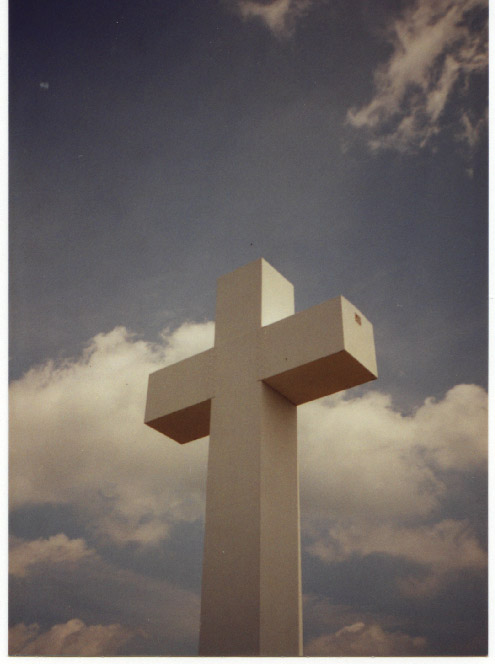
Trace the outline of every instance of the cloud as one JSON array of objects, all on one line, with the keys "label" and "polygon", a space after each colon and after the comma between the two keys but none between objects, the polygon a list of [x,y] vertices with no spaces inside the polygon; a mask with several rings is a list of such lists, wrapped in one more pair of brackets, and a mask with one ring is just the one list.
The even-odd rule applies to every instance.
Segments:
[{"label": "cloud", "polygon": [[442,501],[447,496],[449,473],[485,472],[487,457],[487,395],[483,389],[474,385],[459,385],[449,390],[442,400],[426,399],[421,407],[407,416],[393,409],[390,397],[373,391],[352,400],[337,395],[302,407],[300,421],[300,450],[302,526],[308,552],[329,564],[358,556],[381,554],[401,558],[422,567],[424,576],[398,579],[398,589],[405,595],[431,595],[438,591],[447,575],[454,570],[485,568],[486,555],[474,532],[473,524],[466,518],[446,518]]},{"label": "cloud", "polygon": [[487,555],[481,548],[467,521],[458,521],[451,519],[445,519],[432,525],[402,527],[386,524],[379,526],[360,523],[339,523],[329,529],[326,540],[319,540],[309,549],[313,554],[328,562],[342,560],[356,554],[363,556],[375,553],[384,553],[389,555],[402,557],[420,564],[429,566],[443,573],[455,569],[485,567],[487,560]]},{"label": "cloud", "polygon": [[25,625],[21,623],[9,629],[9,655],[38,656],[102,656],[115,654],[132,636],[133,632],[124,628],[120,624],[86,626],[84,622],[78,619],[73,619],[64,624],[57,624],[47,631],[42,633],[38,624]]},{"label": "cloud", "polygon": [[463,112],[460,119],[461,125],[458,136],[459,140],[466,141],[470,148],[472,148],[479,142],[481,134],[487,124],[488,112],[487,112],[479,119],[472,121],[468,113]]},{"label": "cloud", "polygon": [[74,539],[70,540],[65,534],[58,534],[47,539],[40,539],[27,542],[14,538],[9,551],[9,573],[18,577],[25,577],[28,572],[30,567],[37,564],[44,563],[52,563],[56,564],[65,563],[75,563],[83,558],[94,555],[95,552],[87,547],[86,543],[81,539]]},{"label": "cloud", "polygon": [[117,541],[153,542],[167,536],[170,523],[180,520],[195,520],[203,514],[206,464],[206,441],[180,446],[143,425],[148,373],[211,346],[213,341],[213,324],[186,324],[173,332],[166,332],[158,345],[138,340],[121,328],[94,337],[79,358],[57,364],[50,362],[30,370],[10,387],[10,499],[12,508],[31,503],[68,503],[76,505],[101,536]]},{"label": "cloud", "polygon": [[[123,544],[127,542],[153,545],[169,536],[171,527],[181,521],[194,521],[203,518],[208,439],[181,446],[143,425],[148,373],[212,345],[213,323],[187,324],[174,331],[165,331],[157,344],[137,339],[121,327],[92,339],[80,358],[35,367],[10,386],[11,429],[10,494],[12,508],[33,504],[72,504],[84,518],[94,538]],[[391,398],[374,390],[349,400],[340,394],[299,408],[302,527],[309,541],[332,556],[371,551],[370,528],[383,535],[384,546],[395,556],[408,547],[409,536],[425,541],[433,533],[417,527],[422,522],[439,526],[447,517],[439,512],[446,492],[445,472],[472,472],[486,465],[486,392],[473,384],[453,387],[439,402],[429,399],[415,413],[406,416],[393,408]],[[13,560],[19,572],[38,556],[53,555],[58,543],[60,556],[85,554],[83,542],[59,539],[21,545]],[[364,524],[360,541],[352,539],[352,531]],[[406,521],[415,523],[415,531],[400,530]],[[446,540],[453,541],[457,532],[453,525]],[[420,545],[414,549],[416,558],[422,553]],[[399,544],[391,550],[394,536]]]},{"label": "cloud", "polygon": [[414,436],[420,450],[439,468],[445,470],[470,470],[486,465],[488,453],[487,439],[488,435],[488,409],[487,394],[481,387],[473,385],[459,385],[448,391],[444,399],[438,402],[429,397],[414,416]]},{"label": "cloud", "polygon": [[457,138],[466,141],[471,148],[479,139],[481,129],[486,123],[485,119],[475,117],[472,111],[464,107],[461,101],[468,91],[472,75],[486,71],[488,63],[486,20],[480,30],[472,18],[487,8],[486,0],[418,0],[390,22],[387,35],[393,50],[389,60],[376,70],[374,76],[374,96],[368,104],[360,108],[350,108],[346,122],[356,129],[364,131],[371,149],[376,150],[389,148],[404,152],[423,147],[442,130],[442,121],[448,101],[456,96],[458,103],[458,121],[462,131],[457,134]]},{"label": "cloud", "polygon": [[[174,542],[179,526],[198,528],[204,513],[207,439],[181,446],[143,425],[148,373],[208,347],[213,343],[214,323],[188,323],[173,331],[164,331],[157,343],[146,342],[119,328],[93,338],[78,358],[36,366],[10,385],[11,429],[10,491],[12,508],[69,504],[93,549],[82,539],[70,539],[63,533],[30,542],[13,538],[11,550],[12,598],[16,627],[12,643],[40,652],[57,637],[61,647],[83,648],[85,637],[100,635],[103,650],[109,626],[135,627],[144,634],[111,647],[133,654],[151,649],[172,654],[195,651],[199,618],[198,580],[192,591],[179,587],[170,566],[183,543]],[[486,558],[466,515],[446,515],[443,502],[449,490],[449,477],[483,473],[486,466],[486,392],[476,385],[457,385],[439,400],[428,399],[414,412],[406,415],[394,408],[391,397],[371,389],[359,396],[335,395],[299,408],[299,435],[303,546],[325,566],[375,554],[404,559],[392,580],[402,601],[436,594],[443,580],[464,570],[481,570]],[[335,649],[350,636],[338,629],[361,622],[366,626],[354,634],[352,648],[379,647],[415,652],[407,625],[388,625],[378,616],[348,613],[340,623],[324,627],[311,649]],[[41,633],[34,624],[41,613],[58,630]],[[66,620],[76,616],[83,622],[69,639]],[[168,563],[148,568],[145,563],[164,553]],[[104,559],[111,549],[113,563]],[[52,608],[53,593],[60,598]]]},{"label": "cloud", "polygon": [[[103,547],[100,553],[82,557],[68,564],[54,558],[45,557],[36,564],[27,567],[24,576],[9,577],[10,595],[9,614],[13,624],[24,623],[30,627],[17,627],[10,645],[17,650],[25,647],[26,634],[31,634],[29,642],[40,635],[31,624],[43,618],[43,629],[55,625],[59,625],[76,616],[87,625],[121,625],[129,637],[124,643],[108,642],[104,654],[117,654],[117,650],[123,650],[122,654],[192,654],[196,651],[199,622],[199,593],[181,587],[170,571],[170,557],[167,558],[168,541],[155,550],[144,550],[140,547]],[[77,640],[81,646],[80,636],[97,636],[93,628],[88,634],[83,627]],[[52,633],[50,637],[44,636],[42,641],[48,640],[53,645]],[[39,643],[27,647],[39,651]],[[163,556],[165,563],[156,562]]]},{"label": "cloud", "polygon": [[308,512],[327,511],[329,506],[340,519],[357,518],[371,523],[384,522],[402,522],[413,517],[427,517],[438,507],[446,489],[442,473],[449,470],[469,470],[485,467],[487,455],[487,394],[477,385],[460,385],[452,388],[440,402],[429,398],[416,412],[406,416],[393,408],[391,397],[372,390],[357,398],[346,398],[341,394],[300,407],[299,427],[302,510]]},{"label": "cloud", "polygon": [[357,622],[342,628],[335,633],[320,636],[310,641],[305,649],[305,655],[314,656],[413,656],[422,655],[426,647],[426,639],[422,637],[413,637],[400,632],[387,632],[378,624],[367,625],[362,622]]},{"label": "cloud", "polygon": [[315,4],[315,0],[273,0],[266,2],[251,0],[238,0],[237,8],[244,20],[253,19],[259,19],[277,38],[285,38],[290,37],[293,33],[297,19],[298,19],[310,10],[311,6]]},{"label": "cloud", "polygon": [[343,519],[351,517],[369,518],[373,521],[394,520],[429,514],[436,506],[443,489],[442,483],[426,464],[417,463],[413,434],[413,420],[392,409],[390,397],[373,391],[362,397],[346,400],[340,395],[309,404],[300,408],[299,426],[300,432],[301,497],[303,513],[319,511],[326,515],[331,505],[332,513]]}]

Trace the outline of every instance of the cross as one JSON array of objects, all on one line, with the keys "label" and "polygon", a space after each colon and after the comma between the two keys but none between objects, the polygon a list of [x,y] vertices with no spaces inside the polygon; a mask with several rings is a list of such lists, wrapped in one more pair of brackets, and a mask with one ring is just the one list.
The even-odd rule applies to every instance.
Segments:
[{"label": "cross", "polygon": [[181,444],[210,435],[206,492],[206,504],[199,649],[199,655],[289,656],[302,655],[302,619],[299,496],[297,450],[297,405],[376,379],[377,375],[372,324],[349,302],[340,296],[295,314],[293,285],[262,258],[217,279],[215,347],[153,373],[149,377],[145,423]]}]

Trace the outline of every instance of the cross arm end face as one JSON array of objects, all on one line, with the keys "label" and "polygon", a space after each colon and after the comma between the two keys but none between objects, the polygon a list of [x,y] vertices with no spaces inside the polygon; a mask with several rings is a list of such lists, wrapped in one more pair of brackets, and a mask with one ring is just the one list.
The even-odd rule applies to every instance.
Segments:
[{"label": "cross arm end face", "polygon": [[211,399],[213,395],[212,377],[213,357],[214,350],[211,349],[150,374],[149,378],[145,418],[145,424],[180,443],[185,443],[209,435]]}]

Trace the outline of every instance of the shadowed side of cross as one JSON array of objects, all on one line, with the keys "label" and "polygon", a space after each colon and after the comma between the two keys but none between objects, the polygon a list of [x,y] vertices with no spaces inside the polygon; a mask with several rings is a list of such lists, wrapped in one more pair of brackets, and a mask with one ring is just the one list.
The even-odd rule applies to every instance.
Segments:
[{"label": "shadowed side of cross", "polygon": [[214,348],[150,374],[145,423],[182,444],[210,434],[201,610],[200,655],[302,655],[302,627],[296,406],[377,378],[372,324],[344,297],[338,297],[294,315],[294,287],[262,258],[218,279]]}]

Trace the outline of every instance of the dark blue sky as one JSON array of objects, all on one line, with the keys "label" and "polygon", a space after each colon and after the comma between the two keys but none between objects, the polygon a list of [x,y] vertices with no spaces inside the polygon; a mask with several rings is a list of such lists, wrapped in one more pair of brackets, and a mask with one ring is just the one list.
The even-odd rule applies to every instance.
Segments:
[{"label": "dark blue sky", "polygon": [[214,318],[214,282],[219,275],[263,255],[296,285],[296,306],[301,309],[342,292],[375,322],[383,386],[404,398],[440,393],[454,382],[484,382],[486,362],[487,160],[485,140],[471,150],[456,139],[459,103],[480,116],[486,104],[486,73],[470,76],[468,95],[452,95],[442,117],[442,132],[414,155],[389,150],[372,155],[345,120],[349,108],[365,104],[372,95],[372,72],[391,50],[376,34],[391,4],[383,3],[376,15],[359,2],[315,3],[291,38],[277,39],[259,22],[242,23],[233,10],[214,2],[64,2],[36,0],[11,6],[11,364],[14,378],[47,357],[72,354],[93,335],[121,324],[152,337],[166,324]]},{"label": "dark blue sky", "polygon": [[[45,378],[19,399],[32,415],[32,443],[35,447],[36,400],[53,377],[45,364],[52,359],[78,368],[83,346],[122,325],[137,336],[132,343],[160,344],[187,322],[202,323],[213,319],[217,277],[262,256],[295,285],[297,311],[342,293],[374,323],[380,381],[345,397],[366,400],[370,389],[389,396],[391,405],[377,404],[378,412],[409,415],[426,439],[429,431],[414,414],[430,396],[441,402],[455,385],[487,386],[487,110],[486,6],[483,0],[373,0],[79,0],[25,0],[10,4],[10,369],[16,390],[26,386],[26,371],[42,364]],[[464,654],[461,648],[484,649],[483,620],[468,619],[459,608],[438,619],[438,634],[430,634],[436,603],[448,602],[448,593],[470,596],[477,607],[484,592],[482,565],[451,566],[440,574],[440,564],[403,558],[398,552],[360,548],[330,559],[311,553],[307,530],[305,565],[308,639],[334,639],[310,647],[332,653],[348,637],[342,617],[321,617],[315,595],[320,592],[332,606],[345,606],[355,624],[379,624],[385,632],[404,634],[392,647],[420,648],[407,638],[424,637],[432,654]],[[154,554],[133,547],[131,536],[103,544],[93,527],[94,511],[79,494],[38,493],[20,489],[12,525],[17,544],[62,533],[97,550],[102,568],[115,580],[120,566],[197,594],[201,558],[202,518],[173,516],[169,539],[156,537]],[[484,468],[459,452],[455,462],[435,452],[423,481],[435,486],[435,510],[397,520],[411,528],[448,522],[449,534],[465,521],[483,546],[485,517]],[[88,625],[140,625],[141,615],[112,616],[93,606],[87,592],[79,614],[57,606],[43,612],[68,572],[59,566],[35,598],[36,577],[14,577],[22,585],[11,608],[13,624],[39,622],[44,631],[75,617]],[[383,569],[388,575],[379,600],[359,603],[335,581],[344,569],[362,569],[364,559],[374,577]],[[437,594],[393,597],[395,575],[410,564],[409,577],[442,576]],[[71,417],[78,419],[64,445],[75,446],[92,436],[76,406],[72,412],[52,410],[57,426],[46,434],[52,444]],[[477,451],[486,449],[475,425],[479,391],[451,399],[466,416],[466,437]],[[187,637],[140,644],[141,654],[195,651]],[[179,572],[180,552],[191,545],[197,553],[186,574]],[[90,556],[74,577],[74,594],[87,577]],[[416,460],[430,458],[411,433],[410,445]],[[453,483],[465,492],[462,506],[445,487]],[[449,619],[463,639],[449,638]],[[10,472],[23,477],[29,471],[13,465]],[[365,644],[372,633],[355,631]],[[414,632],[405,617],[415,612]]]}]

